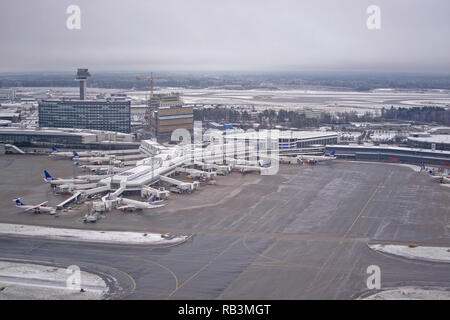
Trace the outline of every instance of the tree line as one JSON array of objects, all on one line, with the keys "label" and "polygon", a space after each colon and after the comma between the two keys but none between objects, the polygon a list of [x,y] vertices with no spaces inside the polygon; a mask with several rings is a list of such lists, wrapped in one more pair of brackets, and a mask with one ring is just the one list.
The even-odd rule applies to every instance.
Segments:
[{"label": "tree line", "polygon": [[313,116],[309,115],[302,110],[298,111],[279,109],[266,109],[261,112],[242,110],[235,108],[214,107],[216,108],[194,109],[194,119],[197,121],[212,121],[220,123],[257,123],[262,128],[272,128],[275,126],[282,126],[294,128],[305,128],[318,127],[322,125],[334,125],[347,124],[351,122],[371,122],[394,121],[410,121],[420,123],[436,124],[450,126],[450,109],[445,109],[440,107],[390,108],[382,108],[381,112],[367,112],[363,114],[359,114],[354,111],[333,113],[327,112],[323,112],[319,115]]}]

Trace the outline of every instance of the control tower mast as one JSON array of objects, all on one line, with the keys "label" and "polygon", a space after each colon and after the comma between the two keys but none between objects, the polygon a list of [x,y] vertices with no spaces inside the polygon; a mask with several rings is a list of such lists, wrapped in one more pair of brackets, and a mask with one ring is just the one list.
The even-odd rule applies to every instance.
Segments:
[{"label": "control tower mast", "polygon": [[80,82],[80,100],[85,100],[86,94],[86,85],[88,77],[90,77],[91,76],[87,69],[85,69],[79,68],[77,72],[76,79],[74,79]]}]

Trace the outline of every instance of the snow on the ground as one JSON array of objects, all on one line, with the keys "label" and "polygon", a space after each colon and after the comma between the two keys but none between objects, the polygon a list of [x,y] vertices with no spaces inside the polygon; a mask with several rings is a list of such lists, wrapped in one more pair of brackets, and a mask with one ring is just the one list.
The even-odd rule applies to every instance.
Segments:
[{"label": "snow on the ground", "polygon": [[389,289],[385,290],[369,296],[362,299],[364,300],[450,300],[450,290],[443,288],[433,288],[427,289],[416,287],[399,287],[401,288]]},{"label": "snow on the ground", "polygon": [[421,172],[421,167],[416,165],[407,164],[401,163],[386,163],[384,164],[392,165],[408,167],[409,168],[416,172]]},{"label": "snow on the ground", "polygon": [[419,246],[412,248],[406,245],[392,245],[374,244],[370,245],[370,249],[371,248],[378,251],[401,256],[412,259],[416,259],[429,261],[442,262],[450,262],[450,247],[441,247]]},{"label": "snow on the ground", "polygon": [[[0,300],[35,299],[101,299],[108,289],[102,278],[96,275],[80,270],[80,280],[79,287],[71,287],[66,284],[68,279],[70,284],[70,277],[73,273],[67,271],[67,269],[50,266],[39,265],[35,264],[0,261],[0,286],[4,288],[0,292]],[[83,288],[84,292],[80,292],[79,288]]]},{"label": "snow on the ground", "polygon": [[400,163],[394,163],[380,162],[362,161],[354,161],[360,163],[378,164],[383,165],[387,165],[402,166],[407,167],[411,169],[416,172],[421,172],[421,170],[422,170],[420,166],[408,164]]},{"label": "snow on the ground", "polygon": [[16,235],[21,236],[32,236],[41,237],[59,240],[74,241],[97,242],[133,244],[174,244],[185,240],[188,236],[168,236],[164,237],[160,234],[153,233],[133,232],[107,231],[57,228],[37,226],[0,223],[0,234]]}]

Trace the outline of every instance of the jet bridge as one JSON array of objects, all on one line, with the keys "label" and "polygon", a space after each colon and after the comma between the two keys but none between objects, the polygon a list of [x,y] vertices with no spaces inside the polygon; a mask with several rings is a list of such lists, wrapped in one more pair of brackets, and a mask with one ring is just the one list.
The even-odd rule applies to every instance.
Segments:
[{"label": "jet bridge", "polygon": [[87,190],[82,191],[81,193],[83,197],[87,197],[95,194],[104,192],[109,191],[110,191],[110,187],[108,186],[102,186],[100,187],[99,187]]},{"label": "jet bridge", "polygon": [[72,196],[64,201],[57,205],[57,210],[61,210],[67,205],[70,203],[79,199],[81,195],[81,192],[77,192]]},{"label": "jet bridge", "polygon": [[164,189],[165,188],[156,189],[149,186],[143,186],[141,190],[141,196],[142,198],[146,198],[150,197],[155,196],[159,199],[167,199],[169,195],[169,191]]},{"label": "jet bridge", "polygon": [[180,168],[175,168],[175,172],[187,173],[195,177],[205,177],[209,179],[215,176],[216,174],[213,172],[208,172],[195,169],[178,167]]},{"label": "jet bridge", "polygon": [[19,148],[14,145],[10,144],[5,144],[5,147],[10,148],[21,154],[25,154],[25,152]]},{"label": "jet bridge", "polygon": [[160,180],[161,180],[170,184],[172,184],[178,187],[183,190],[190,190],[192,191],[196,189],[197,184],[195,183],[189,183],[177,180],[173,178],[165,176],[160,176]]},{"label": "jet bridge", "polygon": [[217,175],[218,172],[225,174],[227,174],[232,171],[232,167],[229,165],[220,165],[212,163],[196,162],[195,161],[195,165],[203,169],[204,170],[209,170],[211,169],[216,170],[215,174]]}]

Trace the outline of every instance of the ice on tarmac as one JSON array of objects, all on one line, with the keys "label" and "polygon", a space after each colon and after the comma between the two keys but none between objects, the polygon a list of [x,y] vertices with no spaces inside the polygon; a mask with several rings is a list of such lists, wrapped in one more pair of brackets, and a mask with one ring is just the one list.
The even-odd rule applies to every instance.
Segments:
[{"label": "ice on tarmac", "polygon": [[105,231],[59,228],[25,225],[0,223],[0,234],[4,234],[22,236],[40,237],[57,240],[74,241],[93,242],[123,244],[140,244],[144,245],[167,244],[175,244],[184,240],[188,237],[186,236],[167,236],[163,237],[161,234],[155,233],[132,232],[112,231]]},{"label": "ice on tarmac", "polygon": [[390,289],[382,291],[364,298],[362,300],[450,300],[450,293],[449,289],[441,288],[434,288],[426,289],[418,287],[399,287],[401,288]]},{"label": "ice on tarmac", "polygon": [[450,247],[439,247],[423,246],[411,247],[404,245],[389,245],[377,244],[368,245],[373,249],[382,252],[405,257],[411,259],[416,259],[428,261],[441,262],[450,262]]},{"label": "ice on tarmac", "polygon": [[23,299],[56,300],[66,300],[74,299],[79,300],[90,299],[101,299],[108,290],[108,288],[102,278],[96,275],[80,270],[80,281],[79,288],[83,288],[84,292],[82,292],[76,287],[67,286],[68,277],[72,274],[67,272],[68,269],[27,263],[23,263],[4,261],[0,261],[0,285],[3,289],[0,292],[0,300],[18,300]]}]

